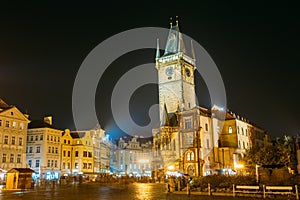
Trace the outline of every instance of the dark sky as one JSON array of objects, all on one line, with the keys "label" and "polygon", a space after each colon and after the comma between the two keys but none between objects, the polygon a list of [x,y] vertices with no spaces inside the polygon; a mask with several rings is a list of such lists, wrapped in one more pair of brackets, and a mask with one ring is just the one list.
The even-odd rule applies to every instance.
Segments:
[{"label": "dark sky", "polygon": [[[299,68],[300,22],[299,5],[293,2],[283,1],[279,3],[272,1],[231,2],[215,3],[208,1],[201,1],[196,4],[191,2],[185,1],[176,2],[168,1],[164,3],[151,1],[136,3],[125,2],[121,4],[113,1],[104,4],[100,1],[87,3],[70,1],[63,3],[57,2],[46,3],[2,4],[0,10],[0,95],[7,103],[15,105],[23,111],[27,111],[32,119],[37,119],[50,114],[54,117],[54,125],[62,129],[68,128],[74,129],[72,114],[72,89],[76,74],[83,60],[93,48],[106,39],[122,31],[139,27],[169,27],[169,17],[178,15],[182,32],[192,37],[206,49],[218,66],[225,84],[227,94],[228,108],[252,121],[267,130],[274,137],[284,134],[294,135],[300,132],[300,89]],[[105,80],[99,83],[96,98],[97,113],[104,113],[105,118],[99,119],[102,127],[113,133],[120,133],[111,117],[110,104],[110,97],[113,86],[121,75],[131,68],[141,64],[153,61],[155,54],[153,50],[148,49],[129,53],[114,62],[107,71]],[[147,122],[146,111],[148,107],[158,101],[157,94],[157,89],[155,85],[148,85],[139,89],[132,98],[131,105],[132,116],[138,123],[143,124]],[[205,85],[199,75],[196,88],[200,100],[199,105],[209,107],[209,99]],[[142,101],[146,96],[148,101]]]}]

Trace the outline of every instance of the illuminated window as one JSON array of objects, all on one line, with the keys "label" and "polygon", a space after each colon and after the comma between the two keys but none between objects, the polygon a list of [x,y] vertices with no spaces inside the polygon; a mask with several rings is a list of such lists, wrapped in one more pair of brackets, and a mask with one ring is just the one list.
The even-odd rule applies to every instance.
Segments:
[{"label": "illuminated window", "polygon": [[17,163],[21,163],[21,154],[18,154],[17,157]]},{"label": "illuminated window", "polygon": [[78,163],[75,163],[75,168],[78,169],[79,167]]},{"label": "illuminated window", "polygon": [[193,159],[194,161],[194,154],[195,153],[191,152],[191,157],[190,155],[192,161]]},{"label": "illuminated window", "polygon": [[191,155],[192,154],[188,153],[186,155],[186,160],[189,161],[191,160]]},{"label": "illuminated window", "polygon": [[87,163],[83,163],[83,169],[87,169]]},{"label": "illuminated window", "polygon": [[228,133],[232,133],[233,131],[231,126],[229,126],[228,129]]},{"label": "illuminated window", "polygon": [[20,129],[24,129],[24,124],[22,123],[20,123]]},{"label": "illuminated window", "polygon": [[15,128],[17,127],[17,123],[15,121],[12,123],[12,127]]},{"label": "illuminated window", "polygon": [[11,144],[14,145],[15,145],[15,137],[13,135],[11,139]]},{"label": "illuminated window", "polygon": [[2,157],[2,162],[5,163],[6,161],[6,154],[3,154]]},{"label": "illuminated window", "polygon": [[6,136],[8,135],[4,136],[4,144],[8,144],[8,136]]}]

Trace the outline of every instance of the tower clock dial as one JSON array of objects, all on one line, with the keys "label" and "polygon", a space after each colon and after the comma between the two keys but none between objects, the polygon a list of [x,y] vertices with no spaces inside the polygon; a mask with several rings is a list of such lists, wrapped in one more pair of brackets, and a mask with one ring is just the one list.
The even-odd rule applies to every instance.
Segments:
[{"label": "tower clock dial", "polygon": [[174,71],[173,67],[168,67],[167,69],[166,67],[165,74],[168,76],[173,76],[171,75],[175,72]]}]

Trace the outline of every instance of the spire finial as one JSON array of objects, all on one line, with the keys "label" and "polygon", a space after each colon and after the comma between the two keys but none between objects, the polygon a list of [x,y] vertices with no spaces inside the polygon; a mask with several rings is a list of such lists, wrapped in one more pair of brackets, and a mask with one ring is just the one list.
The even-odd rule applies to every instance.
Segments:
[{"label": "spire finial", "polygon": [[178,16],[176,16],[176,24],[178,27]]},{"label": "spire finial", "polygon": [[170,17],[170,26],[172,29],[172,17]]}]

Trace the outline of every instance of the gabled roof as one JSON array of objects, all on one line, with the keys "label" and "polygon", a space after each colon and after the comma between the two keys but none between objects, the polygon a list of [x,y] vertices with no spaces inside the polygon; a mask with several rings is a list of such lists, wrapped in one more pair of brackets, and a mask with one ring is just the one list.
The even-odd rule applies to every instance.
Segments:
[{"label": "gabled roof", "polygon": [[14,107],[15,106],[9,105],[4,101],[0,98],[0,113],[5,111],[9,109]]},{"label": "gabled roof", "polygon": [[5,109],[11,106],[9,106],[9,105],[0,98],[0,109]]}]

